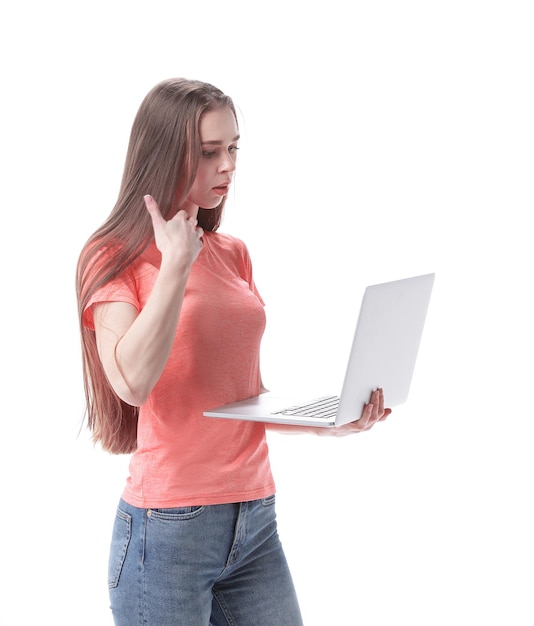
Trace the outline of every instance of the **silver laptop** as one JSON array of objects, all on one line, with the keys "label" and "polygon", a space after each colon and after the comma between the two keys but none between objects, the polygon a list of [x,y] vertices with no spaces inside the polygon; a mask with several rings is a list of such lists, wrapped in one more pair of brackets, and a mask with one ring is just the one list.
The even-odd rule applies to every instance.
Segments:
[{"label": "silver laptop", "polygon": [[368,286],[364,294],[343,384],[340,395],[326,395],[294,398],[269,392],[241,401],[228,404],[205,411],[204,416],[211,417],[323,427],[336,427],[358,419],[373,390],[383,387],[386,407],[396,407],[407,400],[434,281],[435,273]]}]

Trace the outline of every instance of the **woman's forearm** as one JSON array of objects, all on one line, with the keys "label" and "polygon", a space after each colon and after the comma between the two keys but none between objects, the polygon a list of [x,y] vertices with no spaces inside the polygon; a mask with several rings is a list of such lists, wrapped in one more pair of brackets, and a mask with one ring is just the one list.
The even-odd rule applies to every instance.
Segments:
[{"label": "woman's forearm", "polygon": [[162,262],[159,274],[155,282],[153,290],[141,313],[133,312],[133,307],[119,303],[107,303],[98,307],[95,313],[95,325],[100,356],[109,380],[115,391],[125,402],[135,406],[143,404],[159,379],[167,361],[175,335],[189,273],[189,267],[178,272],[176,266],[167,266]]}]

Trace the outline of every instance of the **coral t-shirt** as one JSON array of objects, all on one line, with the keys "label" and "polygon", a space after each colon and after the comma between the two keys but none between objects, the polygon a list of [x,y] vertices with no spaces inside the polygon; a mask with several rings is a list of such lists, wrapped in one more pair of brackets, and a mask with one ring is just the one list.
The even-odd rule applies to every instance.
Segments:
[{"label": "coral t-shirt", "polygon": [[[226,234],[205,232],[203,248],[192,266],[171,352],[161,377],[140,409],[138,427],[137,450],[133,453],[123,499],[131,505],[144,508],[161,508],[246,501],[266,497],[274,493],[275,487],[270,466],[264,424],[260,423],[203,417],[203,411],[211,407],[257,395],[260,390],[260,345],[265,325],[263,302],[254,284],[249,254],[243,242]],[[121,301],[130,303],[140,311],[147,301],[158,273],[161,255],[153,243],[121,276],[96,292],[84,313],[84,324],[93,329],[92,305],[99,302]]]}]

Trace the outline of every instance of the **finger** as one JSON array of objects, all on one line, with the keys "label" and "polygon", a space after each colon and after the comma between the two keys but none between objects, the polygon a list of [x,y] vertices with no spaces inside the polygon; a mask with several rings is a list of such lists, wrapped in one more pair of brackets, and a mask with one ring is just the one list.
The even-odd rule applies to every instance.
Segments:
[{"label": "finger", "polygon": [[161,223],[164,220],[159,209],[159,206],[151,195],[147,194],[144,198],[145,205],[152,219],[154,225]]},{"label": "finger", "polygon": [[182,221],[186,224],[191,228],[196,228],[197,222],[198,224],[196,217],[187,215],[189,214],[183,209],[179,209],[176,213],[171,219],[170,221],[176,221],[174,222]]},{"label": "finger", "polygon": [[381,418],[380,416],[380,421],[384,421],[391,413],[393,411],[389,408],[385,408],[387,409],[384,409],[384,413],[383,414]]},{"label": "finger", "polygon": [[379,403],[379,393],[378,389],[374,389],[370,394],[369,400],[369,404],[374,405],[374,406],[378,411]]},{"label": "finger", "polygon": [[379,414],[380,410],[380,391],[379,389],[375,389],[372,393],[371,398],[371,402],[373,405],[373,417],[375,417]]},{"label": "finger", "polygon": [[369,422],[372,418],[372,415],[374,407],[373,403],[367,403],[364,407],[360,419],[354,422],[358,429],[365,430]]},{"label": "finger", "polygon": [[383,389],[379,387],[378,391],[379,395],[379,406],[378,411],[379,415],[382,415],[384,411],[384,396]]},{"label": "finger", "polygon": [[367,427],[370,428],[377,422],[381,420],[383,415],[384,410],[383,401],[383,394],[381,389],[376,389],[372,394],[372,400],[373,408],[372,413],[367,423]]}]

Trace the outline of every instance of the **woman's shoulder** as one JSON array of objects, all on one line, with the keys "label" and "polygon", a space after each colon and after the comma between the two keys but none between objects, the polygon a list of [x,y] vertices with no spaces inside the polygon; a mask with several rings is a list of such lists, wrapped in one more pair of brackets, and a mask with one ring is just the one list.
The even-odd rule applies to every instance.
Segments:
[{"label": "woman's shoulder", "polygon": [[244,254],[242,253],[248,254],[246,244],[239,238],[230,234],[217,231],[217,232],[206,231],[204,235],[206,241],[209,246],[217,247],[222,250],[235,253]]}]

